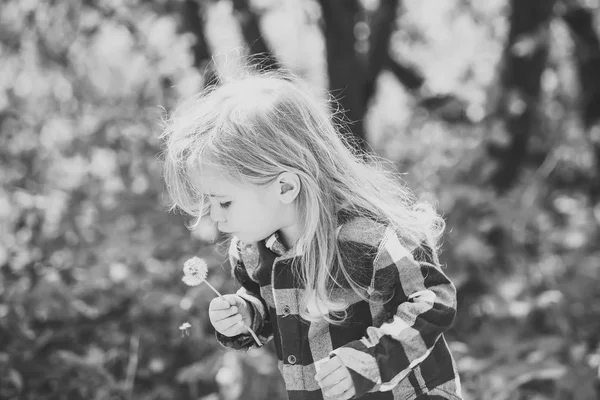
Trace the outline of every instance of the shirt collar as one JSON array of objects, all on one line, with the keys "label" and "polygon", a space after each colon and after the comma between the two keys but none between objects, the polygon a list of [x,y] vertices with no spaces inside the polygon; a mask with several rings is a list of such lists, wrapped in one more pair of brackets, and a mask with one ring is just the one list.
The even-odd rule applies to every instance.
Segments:
[{"label": "shirt collar", "polygon": [[[265,246],[271,251],[280,257],[285,255],[290,257],[295,256],[302,255],[301,250],[302,246],[297,243],[296,245],[289,249],[284,245],[282,241],[278,230],[264,240]],[[340,226],[352,218],[352,213],[348,210],[342,209],[338,211],[338,221]],[[339,231],[339,226],[335,233],[337,234]]]},{"label": "shirt collar", "polygon": [[265,246],[271,251],[280,257],[285,255],[288,256],[294,256],[301,255],[300,251],[301,247],[297,244],[291,248],[288,249],[283,243],[281,239],[280,235],[278,231],[277,231],[265,239]]}]

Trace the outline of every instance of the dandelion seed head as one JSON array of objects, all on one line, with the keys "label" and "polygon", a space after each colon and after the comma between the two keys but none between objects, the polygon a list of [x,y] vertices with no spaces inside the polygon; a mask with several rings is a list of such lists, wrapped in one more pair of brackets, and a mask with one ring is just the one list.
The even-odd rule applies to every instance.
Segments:
[{"label": "dandelion seed head", "polygon": [[191,324],[188,323],[190,322],[184,322],[179,328],[182,334],[182,337],[189,336],[189,332],[188,329],[191,328]]},{"label": "dandelion seed head", "polygon": [[192,257],[185,262],[183,269],[184,276],[182,280],[186,285],[191,286],[195,286],[199,285],[204,282],[207,276],[207,266],[206,262],[198,257]]},{"label": "dandelion seed head", "polygon": [[181,330],[186,330],[190,328],[191,328],[191,324],[189,322],[185,322],[178,328]]}]

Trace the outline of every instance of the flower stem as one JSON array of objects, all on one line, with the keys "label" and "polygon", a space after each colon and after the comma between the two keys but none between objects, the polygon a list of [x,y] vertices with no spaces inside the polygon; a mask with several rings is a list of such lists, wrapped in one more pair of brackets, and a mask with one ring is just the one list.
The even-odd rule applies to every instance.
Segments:
[{"label": "flower stem", "polygon": [[219,291],[212,286],[209,282],[205,280],[204,282],[223,300],[226,301],[223,297],[219,292]]},{"label": "flower stem", "polygon": [[[244,323],[244,327],[248,330],[259,347],[262,347],[262,344],[254,331],[248,326]],[[212,286],[209,282],[205,280],[204,282],[224,301],[226,301],[223,296],[219,293],[219,291]]]}]

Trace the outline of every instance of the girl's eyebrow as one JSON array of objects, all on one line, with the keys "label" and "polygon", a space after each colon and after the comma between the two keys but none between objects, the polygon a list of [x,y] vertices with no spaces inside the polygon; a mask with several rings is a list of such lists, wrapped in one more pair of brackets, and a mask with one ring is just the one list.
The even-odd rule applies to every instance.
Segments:
[{"label": "girl's eyebrow", "polygon": [[226,195],[212,194],[208,193],[207,196],[212,197],[227,197]]}]

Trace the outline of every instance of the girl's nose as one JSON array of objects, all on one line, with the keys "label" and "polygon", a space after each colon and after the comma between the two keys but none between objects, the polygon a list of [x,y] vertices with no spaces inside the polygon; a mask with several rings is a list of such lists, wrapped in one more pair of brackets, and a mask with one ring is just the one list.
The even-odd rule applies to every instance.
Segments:
[{"label": "girl's nose", "polygon": [[221,222],[225,221],[222,210],[221,211],[220,207],[211,206],[210,211],[210,215],[211,219],[215,222]]}]

